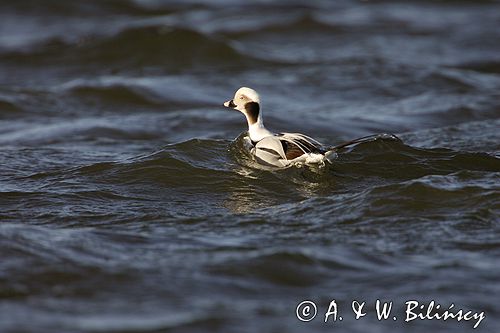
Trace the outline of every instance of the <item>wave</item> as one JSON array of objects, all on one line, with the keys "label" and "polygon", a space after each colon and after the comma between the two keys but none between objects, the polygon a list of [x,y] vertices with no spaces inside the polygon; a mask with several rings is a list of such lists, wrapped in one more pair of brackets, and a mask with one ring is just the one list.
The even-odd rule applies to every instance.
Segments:
[{"label": "wave", "polygon": [[168,146],[152,154],[112,163],[100,163],[82,167],[72,172],[91,178],[100,183],[129,187],[133,185],[141,185],[144,193],[152,194],[163,187],[177,193],[206,195],[211,194],[216,201],[229,195],[229,200],[249,208],[263,207],[284,202],[298,200],[314,195],[329,195],[376,185],[398,182],[404,182],[432,175],[448,175],[465,171],[470,172],[491,173],[500,172],[500,159],[487,153],[471,153],[439,148],[429,149],[411,147],[398,142],[373,142],[360,145],[349,151],[340,152],[337,160],[323,168],[295,167],[284,169],[271,169],[257,165],[240,146],[239,138],[234,142],[211,140],[192,140]]},{"label": "wave", "polygon": [[0,0],[0,7],[4,12],[11,11],[21,11],[25,14],[33,14],[37,15],[44,14],[66,16],[64,17],[73,16],[82,17],[82,15],[90,16],[113,15],[133,15],[137,16],[164,15],[170,14],[180,9],[179,4],[165,4],[155,6],[153,5],[148,6],[145,2],[129,0],[91,0],[70,2],[58,0],[47,0],[42,3],[28,0],[21,0],[13,2],[6,0]]},{"label": "wave", "polygon": [[0,99],[0,119],[4,118],[8,118],[12,117],[13,114],[17,114],[22,112],[23,111],[19,106],[12,102],[7,100],[4,100]]},{"label": "wave", "polygon": [[374,142],[360,145],[349,153],[342,156],[333,167],[338,171],[349,176],[376,176],[388,179],[394,178],[398,179],[413,179],[433,174],[443,175],[464,170],[491,172],[500,172],[500,159],[491,154],[479,152],[462,152],[444,148],[418,148],[395,142]]},{"label": "wave", "polygon": [[290,34],[297,33],[301,34],[314,33],[339,33],[337,34],[347,33],[349,30],[345,27],[324,22],[312,14],[306,14],[292,19],[282,21],[260,22],[257,26],[240,30],[235,29],[220,32],[226,36],[229,36],[233,38],[237,38],[246,37],[250,35],[281,34]]},{"label": "wave", "polygon": [[[287,177],[294,174],[295,170],[311,170],[307,167],[294,167],[286,169],[264,168],[255,163],[244,148],[243,141],[248,132],[242,132],[234,141],[209,139],[196,139],[170,144],[159,150],[146,155],[141,155],[123,160],[96,163],[74,169],[83,174],[95,174],[109,169],[125,179],[143,181],[147,179],[148,175],[163,174],[167,176],[166,170],[180,172],[187,177],[190,173],[195,177],[216,176],[218,172],[228,175],[236,173],[245,173],[242,168],[247,171],[248,176],[269,174],[279,178],[283,175]],[[341,150],[337,159],[328,167],[321,169],[311,168],[321,177],[370,175],[391,178],[415,179],[430,174],[447,174],[464,170],[475,171],[500,172],[500,159],[493,154],[484,152],[470,152],[444,148],[423,148],[411,146],[400,141],[384,140],[375,141],[361,144],[347,150]],[[77,127],[85,131],[98,131],[109,132],[109,128],[102,128],[92,119],[83,122]],[[448,130],[453,134],[454,128],[438,130],[445,136]],[[408,135],[411,142],[416,140],[413,134],[402,134],[403,139]],[[132,131],[123,138],[133,138],[136,133]],[[476,122],[469,125],[470,129],[481,124]],[[60,124],[56,127],[67,129],[68,125]],[[484,130],[495,130],[496,126],[492,125]],[[46,132],[53,132],[55,128],[48,128]],[[122,133],[117,128],[111,132]]]},{"label": "wave", "polygon": [[[143,126],[136,127],[132,122],[127,126],[117,126],[116,123],[125,117],[118,117],[104,118],[83,118],[78,120],[68,119],[60,119],[56,122],[48,123],[41,122],[35,125],[28,123],[18,127],[10,131],[0,134],[0,143],[4,145],[14,144],[21,145],[40,145],[49,143],[54,144],[67,142],[68,135],[81,143],[87,141],[87,142],[98,141],[102,139],[129,140],[147,140],[158,139],[161,135],[158,129],[154,128],[145,129]],[[133,117],[129,119],[133,121]]]},{"label": "wave", "polygon": [[263,62],[250,56],[242,54],[232,47],[228,41],[191,30],[161,26],[147,26],[145,27],[129,28],[111,36],[95,36],[86,38],[83,42],[75,44],[59,39],[54,39],[32,47],[28,50],[20,51],[5,51],[0,56],[0,60],[17,64],[36,65],[65,65],[89,67],[93,66],[104,67],[109,71],[127,69],[139,69],[149,66],[155,66],[170,70],[170,72],[199,67],[218,66],[250,65],[254,63]]},{"label": "wave", "polygon": [[488,60],[485,60],[481,61],[468,62],[460,64],[459,64],[453,67],[469,70],[476,71],[481,73],[494,74],[500,74],[500,61]]},{"label": "wave", "polygon": [[[332,278],[333,275],[343,272],[352,272],[360,271],[372,265],[354,251],[341,247],[337,247],[333,253],[327,255],[323,254],[317,254],[290,249],[268,251],[262,250],[249,251],[244,258],[232,259],[225,260],[221,266],[215,265],[210,268],[210,272],[217,274],[222,274],[226,276],[239,277],[243,276],[273,284],[300,287],[312,286]],[[276,265],[279,265],[280,269],[276,270]],[[355,256],[357,260],[353,260]]]},{"label": "wave", "polygon": [[81,84],[72,87],[67,90],[71,95],[86,101],[97,101],[101,103],[106,103],[121,104],[129,106],[132,105],[159,106],[168,103],[164,99],[147,88],[117,83],[115,84],[103,85]]},{"label": "wave", "polygon": [[[409,146],[401,142],[378,140],[362,144],[348,150],[340,151],[338,158],[325,168],[295,167],[284,169],[262,167],[255,163],[244,149],[242,143],[245,131],[235,141],[204,139],[194,139],[169,145],[151,154],[138,156],[121,161],[97,163],[75,169],[79,174],[103,177],[109,182],[120,180],[129,183],[169,184],[181,187],[196,185],[209,191],[210,184],[219,185],[227,189],[236,184],[241,185],[238,179],[243,177],[263,186],[272,179],[272,183],[281,183],[280,187],[289,188],[294,185],[294,181],[301,179],[302,185],[316,178],[315,183],[329,183],[328,178],[356,180],[374,178],[392,180],[404,180],[417,179],[430,175],[446,175],[462,171],[479,172],[500,172],[500,158],[488,153],[476,152],[463,152],[442,148],[420,148]],[[286,179],[290,179],[286,184],[282,181]]]},{"label": "wave", "polygon": [[[213,215],[230,212],[249,213],[259,211],[267,218],[286,218],[290,213],[295,218],[310,209],[294,204],[312,197],[334,197],[342,201],[337,204],[317,204],[322,209],[314,208],[314,216],[343,216],[336,211],[365,204],[355,202],[364,196],[368,205],[375,204],[379,199],[388,201],[379,205],[381,210],[400,207],[388,200],[409,200],[420,197],[419,192],[438,202],[440,196],[452,199],[465,200],[467,193],[478,195],[495,187],[490,181],[482,185],[484,189],[474,186],[449,190],[453,184],[468,184],[464,179],[470,175],[489,179],[500,172],[500,158],[488,153],[466,152],[440,148],[415,148],[399,142],[385,141],[376,141],[359,145],[349,150],[339,152],[338,158],[324,168],[310,167],[293,167],[285,169],[272,169],[259,167],[240,146],[241,137],[235,141],[204,139],[195,139],[169,145],[150,154],[112,161],[103,161],[86,165],[56,168],[50,171],[34,172],[12,183],[16,192],[2,194],[3,198],[11,201],[23,196],[22,187],[29,184],[29,191],[25,194],[45,207],[51,200],[58,204],[62,200],[81,203],[92,212],[92,197],[100,203],[103,197],[106,204],[101,208],[106,210],[109,204],[124,205],[131,200],[150,202],[146,206],[142,206],[144,219],[154,219],[156,209],[167,209],[171,216],[187,219],[205,214]],[[107,222],[124,218],[119,214],[109,215],[102,211]],[[44,192],[50,189],[50,195],[29,194],[33,189]],[[450,179],[435,190],[431,188],[439,185],[434,179]],[[283,216],[276,216],[276,209],[283,212]]]},{"label": "wave", "polygon": [[116,105],[120,106],[120,110],[129,109],[134,109],[138,106],[143,106],[152,109],[157,109],[162,111],[175,109],[204,108],[215,105],[220,106],[220,101],[216,90],[209,86],[190,76],[174,75],[152,77],[111,75],[94,78],[72,80],[56,88],[56,91],[62,93],[62,97],[76,98],[80,101],[93,106],[97,103],[101,103],[107,106]]}]

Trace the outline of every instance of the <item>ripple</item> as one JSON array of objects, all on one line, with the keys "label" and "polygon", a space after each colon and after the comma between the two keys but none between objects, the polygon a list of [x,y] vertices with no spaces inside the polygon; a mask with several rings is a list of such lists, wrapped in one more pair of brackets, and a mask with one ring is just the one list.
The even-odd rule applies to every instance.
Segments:
[{"label": "ripple", "polygon": [[107,0],[101,1],[97,0],[93,0],[82,2],[63,2],[56,0],[47,0],[44,4],[34,3],[28,0],[22,0],[15,3],[7,1],[0,1],[0,8],[4,7],[4,10],[8,10],[12,11],[16,10],[31,13],[43,13],[53,15],[58,15],[66,17],[71,16],[81,16],[82,14],[96,16],[115,14],[126,15],[163,15],[172,13],[174,10],[174,6],[162,6],[149,6],[145,3],[129,0]]},{"label": "ripple", "polygon": [[21,113],[22,109],[12,102],[7,100],[1,100],[0,98],[0,118],[9,118],[16,114]]},{"label": "ripple", "polygon": [[336,274],[341,274],[342,271],[358,271],[361,264],[358,260],[355,265],[353,260],[346,260],[348,256],[346,252],[339,249],[336,254],[326,257],[317,258],[317,256],[311,253],[306,253],[299,251],[274,251],[270,253],[263,251],[252,255],[248,255],[244,260],[226,260],[223,265],[210,268],[210,271],[220,274],[231,276],[250,276],[272,284],[281,285],[303,287],[316,285],[330,276]]},{"label": "ripple", "polygon": [[144,26],[146,27],[128,28],[112,36],[99,36],[89,37],[77,45],[57,38],[43,43],[28,51],[9,51],[0,55],[0,61],[31,65],[35,64],[58,65],[64,64],[68,65],[95,66],[115,70],[127,68],[154,66],[161,66],[172,71],[178,71],[184,68],[188,69],[194,66],[216,65],[221,66],[245,64],[256,61],[249,56],[244,55],[235,50],[229,43],[221,39],[190,30],[163,26]]},{"label": "ripple", "polygon": [[157,106],[165,103],[160,96],[155,95],[150,91],[137,87],[133,87],[122,84],[117,84],[113,85],[102,86],[82,85],[77,86],[70,89],[70,93],[82,99],[94,99],[102,103],[118,103],[128,105],[147,105]]},{"label": "ripple", "polygon": [[466,70],[471,70],[483,73],[496,74],[500,74],[500,61],[486,60],[482,60],[484,61],[479,61],[466,63],[456,66],[457,68],[468,69]]}]

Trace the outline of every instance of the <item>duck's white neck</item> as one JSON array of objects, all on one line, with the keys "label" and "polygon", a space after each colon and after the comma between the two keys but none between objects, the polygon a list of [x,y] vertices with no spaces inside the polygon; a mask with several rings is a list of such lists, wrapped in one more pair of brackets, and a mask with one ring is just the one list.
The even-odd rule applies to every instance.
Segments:
[{"label": "duck's white neck", "polygon": [[247,120],[249,128],[248,130],[249,134],[251,140],[255,142],[259,141],[266,137],[274,135],[273,133],[266,129],[263,123],[262,115],[260,113],[256,122],[252,124],[248,118],[247,116]]}]

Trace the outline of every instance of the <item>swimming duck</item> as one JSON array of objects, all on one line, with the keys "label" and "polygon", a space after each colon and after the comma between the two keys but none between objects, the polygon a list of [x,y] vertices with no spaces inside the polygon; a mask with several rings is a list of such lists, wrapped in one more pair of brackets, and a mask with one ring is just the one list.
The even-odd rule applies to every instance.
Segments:
[{"label": "swimming duck", "polygon": [[354,140],[332,147],[327,147],[323,145],[316,140],[306,135],[298,133],[274,133],[270,131],[264,126],[259,94],[253,89],[246,87],[242,87],[236,91],[233,99],[224,102],[224,106],[241,112],[245,115],[248,125],[248,135],[245,139],[251,155],[261,164],[280,167],[285,167],[298,164],[317,165],[323,166],[326,161],[330,163],[336,156],[336,151],[347,146],[377,139],[381,135],[372,135]]}]

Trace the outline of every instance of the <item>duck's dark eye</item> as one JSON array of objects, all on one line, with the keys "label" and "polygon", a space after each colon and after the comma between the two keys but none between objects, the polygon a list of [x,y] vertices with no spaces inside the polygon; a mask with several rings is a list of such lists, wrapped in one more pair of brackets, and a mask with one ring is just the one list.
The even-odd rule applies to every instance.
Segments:
[{"label": "duck's dark eye", "polygon": [[240,99],[243,100],[244,99],[243,96],[240,96]]}]

